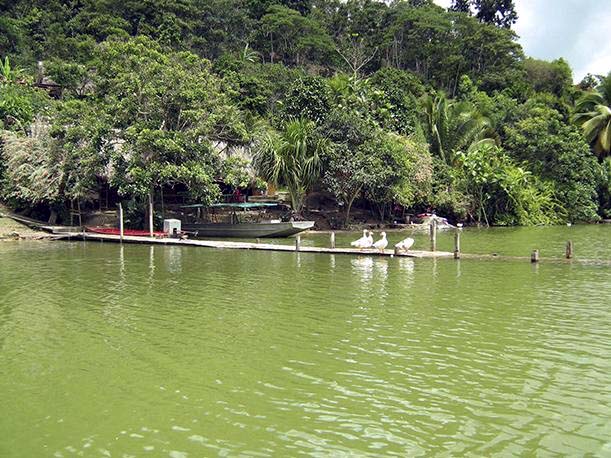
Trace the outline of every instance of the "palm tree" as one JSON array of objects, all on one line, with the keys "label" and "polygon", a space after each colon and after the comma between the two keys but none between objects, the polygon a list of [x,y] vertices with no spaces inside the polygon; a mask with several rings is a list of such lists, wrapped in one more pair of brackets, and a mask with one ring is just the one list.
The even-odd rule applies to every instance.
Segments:
[{"label": "palm tree", "polygon": [[575,107],[575,112],[573,116],[573,120],[577,125],[581,126],[586,139],[593,147],[594,151],[598,154],[603,156],[611,154],[611,71],[607,77],[600,77],[601,82],[595,90],[587,93],[578,100]]},{"label": "palm tree", "polygon": [[431,146],[431,152],[438,155],[443,161],[449,164],[453,164],[455,152],[462,150],[467,150],[487,144],[495,145],[494,134],[490,121],[479,113],[471,103],[449,100],[444,93],[434,95],[426,94],[421,101],[424,111],[425,119],[424,126],[426,135]]},{"label": "palm tree", "polygon": [[261,177],[276,186],[286,186],[290,197],[293,210],[298,214],[302,211],[305,198],[321,174],[321,157],[329,149],[329,142],[325,139],[318,137],[314,130],[316,124],[307,120],[296,120],[288,123],[282,132],[268,132],[263,135],[255,152],[254,163]]}]

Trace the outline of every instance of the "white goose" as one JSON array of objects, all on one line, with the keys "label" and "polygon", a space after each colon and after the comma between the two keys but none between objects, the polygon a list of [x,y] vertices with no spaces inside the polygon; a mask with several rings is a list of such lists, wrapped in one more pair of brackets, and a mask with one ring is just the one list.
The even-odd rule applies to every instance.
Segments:
[{"label": "white goose", "polygon": [[395,245],[395,252],[407,252],[414,245],[415,241],[412,237],[408,237]]},{"label": "white goose", "polygon": [[388,241],[386,238],[386,234],[385,232],[381,232],[381,236],[382,238],[374,243],[373,246],[375,248],[381,252],[383,252],[387,246],[388,245]]},{"label": "white goose", "polygon": [[357,240],[352,242],[351,241],[351,246],[354,247],[361,249],[370,247],[372,245],[367,245],[368,243],[368,239],[367,230],[363,230],[363,236]]}]

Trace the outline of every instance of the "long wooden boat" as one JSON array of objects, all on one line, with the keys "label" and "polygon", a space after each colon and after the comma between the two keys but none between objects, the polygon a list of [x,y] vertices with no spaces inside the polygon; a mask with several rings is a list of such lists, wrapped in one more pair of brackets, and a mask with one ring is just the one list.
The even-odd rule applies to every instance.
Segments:
[{"label": "long wooden boat", "polygon": [[272,222],[246,223],[237,223],[233,224],[227,223],[207,223],[185,224],[182,227],[183,230],[191,233],[196,233],[196,237],[202,238],[207,237],[249,238],[277,238],[286,237],[311,229],[314,225],[314,221],[278,222]]},{"label": "long wooden boat", "polygon": [[[310,229],[315,225],[314,221],[283,221],[279,219],[270,219],[264,210],[281,206],[277,203],[242,202],[244,203],[221,203],[210,205],[195,204],[182,206],[186,209],[196,209],[200,214],[203,209],[208,216],[208,220],[199,218],[195,221],[183,222],[182,229],[198,238],[214,237],[225,238],[276,238],[287,237]],[[221,215],[225,220],[219,221],[210,218],[217,211],[225,212]],[[254,211],[256,215],[251,215],[251,221],[244,217],[247,211]]]},{"label": "long wooden boat", "polygon": [[[116,228],[102,227],[85,227],[86,231],[100,234],[113,235],[120,236],[120,229]],[[124,235],[131,236],[149,236],[150,232],[147,230],[142,230],[124,229]],[[163,233],[165,232],[154,231],[152,236],[159,237],[164,237],[168,234]]]}]

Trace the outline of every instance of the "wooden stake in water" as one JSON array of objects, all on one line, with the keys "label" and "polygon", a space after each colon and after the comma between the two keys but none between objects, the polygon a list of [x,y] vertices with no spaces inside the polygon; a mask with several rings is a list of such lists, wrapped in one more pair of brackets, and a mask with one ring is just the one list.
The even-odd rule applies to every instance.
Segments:
[{"label": "wooden stake in water", "polygon": [[573,242],[570,240],[568,240],[566,246],[566,259],[572,259],[573,257]]},{"label": "wooden stake in water", "polygon": [[430,224],[430,235],[431,247],[431,251],[436,251],[437,231],[437,222],[435,218],[433,217]]},{"label": "wooden stake in water", "polygon": [[330,237],[330,247],[331,249],[335,249],[336,247],[335,232],[331,232]]},{"label": "wooden stake in water", "polygon": [[119,222],[120,238],[121,242],[123,242],[124,234],[124,221],[122,204],[120,202],[119,205]]},{"label": "wooden stake in water", "polygon": [[153,227],[153,203],[152,192],[150,192],[149,195],[149,231],[150,237],[153,237],[154,228]]},{"label": "wooden stake in water", "polygon": [[534,263],[538,263],[540,258],[539,257],[539,250],[533,250],[532,254],[531,255],[531,262]]},{"label": "wooden stake in water", "polygon": [[460,230],[456,230],[455,234],[454,235],[454,259],[460,259],[460,251],[461,253],[460,244]]},{"label": "wooden stake in water", "polygon": [[295,245],[295,251],[298,252],[300,251],[301,243],[301,239],[300,235],[298,235],[296,236]]}]

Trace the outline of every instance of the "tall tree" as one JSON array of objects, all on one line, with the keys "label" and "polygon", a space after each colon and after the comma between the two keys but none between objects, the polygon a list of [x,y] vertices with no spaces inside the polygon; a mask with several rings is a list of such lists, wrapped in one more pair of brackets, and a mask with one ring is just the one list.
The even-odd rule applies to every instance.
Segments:
[{"label": "tall tree", "polygon": [[281,61],[287,64],[303,65],[309,62],[319,62],[332,59],[334,55],[333,43],[330,38],[318,23],[309,17],[302,16],[298,11],[279,5],[273,5],[260,20],[259,42],[262,49],[264,49],[271,62]]},{"label": "tall tree", "polygon": [[473,15],[482,22],[499,26],[505,28],[510,28],[517,21],[518,17],[515,8],[514,0],[453,0],[450,10],[458,12],[468,13]]},{"label": "tall tree", "polygon": [[528,82],[534,91],[539,92],[547,92],[560,97],[567,94],[573,87],[573,80],[572,71],[568,63],[562,58],[549,62],[532,58],[527,58],[524,62]]},{"label": "tall tree", "polygon": [[187,185],[193,197],[205,202],[213,200],[219,190],[213,179],[218,167],[218,156],[213,153],[212,142],[237,143],[246,141],[246,133],[239,114],[228,102],[221,90],[220,81],[210,71],[210,63],[190,53],[165,53],[161,47],[145,36],[125,41],[106,42],[100,49],[98,69],[95,83],[96,91],[94,95],[101,118],[108,119],[107,130],[113,133],[101,139],[98,147],[109,151],[113,171],[111,181],[121,194],[143,199],[158,187],[178,183]]},{"label": "tall tree", "polygon": [[592,153],[578,128],[566,124],[564,115],[549,106],[545,99],[532,98],[518,109],[514,120],[506,128],[506,139],[504,145],[508,153],[518,162],[527,164],[529,169],[544,179],[551,181],[556,189],[555,194],[568,213],[568,217],[573,221],[593,221],[597,219],[597,186],[600,172],[597,159]]},{"label": "tall tree", "polygon": [[471,12],[471,0],[453,0],[453,1],[449,9],[452,11],[458,12],[469,13]]}]

